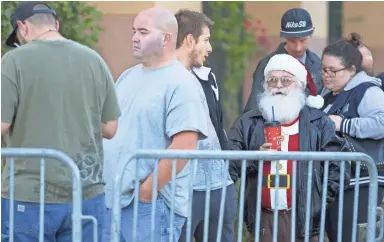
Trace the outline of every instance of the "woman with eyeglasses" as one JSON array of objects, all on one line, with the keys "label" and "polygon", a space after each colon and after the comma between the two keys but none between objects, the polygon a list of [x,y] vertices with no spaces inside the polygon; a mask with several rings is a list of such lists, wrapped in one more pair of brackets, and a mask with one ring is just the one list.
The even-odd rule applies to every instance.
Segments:
[{"label": "woman with eyeglasses", "polygon": [[[383,152],[384,146],[384,92],[380,89],[381,81],[377,78],[369,76],[362,68],[362,56],[358,48],[363,45],[359,34],[352,33],[348,40],[341,40],[326,47],[323,52],[322,59],[322,77],[324,88],[326,88],[331,92],[324,96],[324,102],[323,111],[327,113],[334,123],[339,134],[343,138],[353,140],[357,142],[371,142],[380,149],[368,150],[370,154],[377,152]],[[342,231],[342,241],[348,242],[352,242],[352,233],[353,209],[357,206],[354,204],[355,166],[351,166],[352,177],[351,182],[344,191]],[[369,190],[369,176],[367,170],[362,167],[359,183],[358,217],[357,223],[362,224],[367,222]],[[326,229],[330,242],[337,241],[338,213],[338,198],[336,198],[336,202],[330,205],[327,210],[326,223]],[[384,191],[384,177],[381,170],[379,173],[379,183],[378,204],[382,202]],[[360,241],[357,236],[357,241]]]}]

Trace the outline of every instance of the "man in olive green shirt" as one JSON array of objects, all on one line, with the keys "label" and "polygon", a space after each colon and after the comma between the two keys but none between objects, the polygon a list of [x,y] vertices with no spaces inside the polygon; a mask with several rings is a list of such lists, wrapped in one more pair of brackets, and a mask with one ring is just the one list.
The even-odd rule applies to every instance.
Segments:
[{"label": "man in olive green shirt", "polygon": [[[12,32],[6,42],[7,46],[20,45],[22,46],[5,54],[1,62],[1,78],[2,82],[1,95],[2,106],[1,111],[1,130],[2,136],[9,134],[10,147],[27,147],[56,149],[65,153],[75,161],[81,174],[83,201],[83,214],[95,216],[98,221],[99,240],[105,210],[102,174],[103,166],[103,153],[102,138],[113,138],[117,129],[117,120],[120,114],[111,73],[102,58],[92,49],[65,38],[59,32],[59,26],[54,9],[42,2],[22,2],[17,8],[11,18]],[[6,238],[12,231],[17,242],[37,241],[39,233],[39,217],[40,172],[39,159],[20,158],[15,160],[15,178],[14,230],[9,232],[9,176],[9,160],[5,164],[2,176],[2,239]],[[47,159],[45,163],[45,241],[71,241],[72,179],[71,170],[58,161]],[[83,221],[82,241],[93,241],[92,221]]]}]

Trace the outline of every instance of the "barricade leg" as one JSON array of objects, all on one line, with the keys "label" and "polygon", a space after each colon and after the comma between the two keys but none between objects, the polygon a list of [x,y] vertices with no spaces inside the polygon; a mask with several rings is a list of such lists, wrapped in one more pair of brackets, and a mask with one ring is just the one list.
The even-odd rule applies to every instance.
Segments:
[{"label": "barricade leg", "polygon": [[297,161],[295,160],[293,161],[292,162],[292,167],[293,171],[292,178],[292,206],[291,225],[291,242],[295,242],[296,240],[296,208],[297,200],[295,195],[297,191]]},{"label": "barricade leg", "polygon": [[212,162],[209,162],[208,165],[207,184],[206,189],[205,204],[204,223],[203,238],[203,242],[208,242],[209,228],[210,210],[211,191],[211,178]]},{"label": "barricade leg", "polygon": [[378,181],[378,173],[377,168],[374,163],[367,163],[368,170],[370,177],[369,193],[368,210],[368,215],[367,236],[367,241],[375,241],[376,233],[375,234],[376,228],[376,213],[375,213],[377,205]]},{"label": "barricade leg", "polygon": [[[189,193],[190,200],[189,198],[188,207],[187,228],[186,231],[187,231],[186,236],[186,242],[191,242],[192,240],[192,233],[191,229],[192,223],[192,216],[194,216],[192,211],[193,207],[192,200],[193,202],[193,187],[191,184],[190,188]],[[192,174],[191,183],[193,182],[196,176],[198,162],[195,158],[192,162]]]},{"label": "barricade leg", "polygon": [[[359,189],[360,187],[358,183],[359,182],[356,182],[354,189],[355,189],[354,200],[353,218],[352,227],[352,241],[350,242],[356,242],[357,230],[357,223],[358,213],[357,209],[359,204]],[[356,174],[355,176],[357,181],[360,179],[361,162],[357,160],[356,165]]]},{"label": "barricade leg", "polygon": [[[221,242],[221,238],[223,229],[224,213],[225,206],[226,200],[225,202],[226,196],[227,186],[223,186],[222,192],[221,194],[220,209],[219,214],[219,218],[217,232],[217,238],[216,242]],[[224,171],[228,171],[229,165],[229,161],[227,160],[226,159],[224,167]],[[223,180],[222,179],[222,184],[225,184],[226,182],[226,174],[222,174]]]},{"label": "barricade leg", "polygon": [[[325,231],[326,213],[326,208],[327,210],[326,203],[328,188],[328,186],[324,185],[323,185],[322,192],[322,201],[321,212],[320,227],[320,231],[319,240],[321,241],[325,241]],[[322,184],[327,184],[328,183],[329,171],[329,162],[328,160],[324,162],[323,180]],[[294,240],[291,241],[294,242]]]},{"label": "barricade leg", "polygon": [[245,195],[244,197],[245,191],[246,172],[246,160],[242,160],[241,167],[241,180],[240,191],[239,210],[238,231],[238,236],[237,241],[240,242],[242,241],[243,221],[244,213],[244,205]]}]

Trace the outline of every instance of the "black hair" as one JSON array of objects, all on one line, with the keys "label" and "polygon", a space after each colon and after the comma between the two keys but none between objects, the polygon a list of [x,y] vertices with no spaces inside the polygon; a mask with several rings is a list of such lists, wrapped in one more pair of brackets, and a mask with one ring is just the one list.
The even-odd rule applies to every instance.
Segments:
[{"label": "black hair", "polygon": [[360,52],[359,47],[364,46],[361,40],[360,34],[354,32],[349,35],[348,39],[343,39],[336,42],[327,46],[323,51],[322,58],[324,55],[328,55],[340,58],[342,63],[345,68],[350,68],[354,66],[356,69],[356,73],[362,71],[362,56]]}]

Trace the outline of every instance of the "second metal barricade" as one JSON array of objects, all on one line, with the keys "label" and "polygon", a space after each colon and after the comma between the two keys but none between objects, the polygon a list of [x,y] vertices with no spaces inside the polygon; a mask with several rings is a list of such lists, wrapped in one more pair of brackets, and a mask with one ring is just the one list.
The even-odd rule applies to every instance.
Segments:
[{"label": "second metal barricade", "polygon": [[[338,242],[342,242],[343,208],[344,191],[345,185],[344,174],[348,165],[352,162],[356,164],[356,180],[360,180],[360,169],[361,163],[366,164],[370,177],[368,207],[367,242],[376,241],[376,215],[378,184],[378,175],[376,165],[370,157],[362,153],[307,152],[272,152],[250,151],[187,151],[165,150],[140,150],[133,153],[125,165],[118,168],[114,178],[113,191],[113,199],[111,233],[112,233],[111,242],[117,242],[120,238],[121,208],[120,198],[122,190],[122,179],[126,170],[126,165],[130,162],[136,162],[140,159],[172,159],[172,176],[171,183],[173,195],[175,194],[176,184],[176,164],[178,159],[185,159],[190,160],[194,175],[198,159],[225,160],[224,173],[228,170],[230,160],[241,162],[241,179],[239,201],[237,242],[242,241],[242,235],[244,208],[246,173],[247,162],[258,161],[258,187],[257,191],[255,231],[260,231],[261,194],[262,176],[264,161],[277,161],[276,174],[279,174],[278,168],[279,160],[293,160],[292,191],[292,221],[290,242],[296,241],[296,209],[297,203],[296,198],[297,186],[296,182],[297,170],[297,162],[306,162],[308,169],[307,178],[307,185],[304,241],[309,242],[311,217],[310,219],[312,182],[313,176],[313,162],[321,162],[323,167],[322,184],[328,184],[329,168],[330,162],[336,162],[340,165],[339,187]],[[328,187],[323,185],[321,195],[320,241],[324,241],[325,233],[326,200]],[[123,228],[132,230],[132,241],[136,241],[136,229],[138,213],[139,180],[136,173],[134,196],[134,205],[133,228]],[[357,224],[357,209],[359,189],[358,181],[355,186],[353,221],[352,242],[356,242]],[[220,204],[218,235],[217,242],[221,242],[222,220],[223,222],[226,186],[223,186]],[[192,199],[193,189],[191,184],[189,192],[190,196],[188,206],[187,231],[190,232],[192,209]],[[275,208],[273,223],[273,242],[277,242],[278,230],[278,212]],[[154,201],[152,201],[151,241],[156,241],[154,234],[156,224],[153,222],[154,216]],[[170,206],[170,234],[173,234],[174,198]],[[153,175],[153,187],[157,187],[157,178],[158,166],[156,162]],[[209,195],[207,194],[205,205],[205,213],[209,215]],[[208,224],[205,220],[204,229],[204,241],[207,241]],[[260,241],[260,233],[255,232],[254,236],[255,242]],[[279,175],[275,175],[275,186],[279,188]],[[191,234],[187,232],[187,241],[192,241]],[[277,206],[277,189],[275,189],[276,194],[274,202]],[[171,235],[170,242],[174,241]],[[383,237],[381,231],[379,237]]]}]

